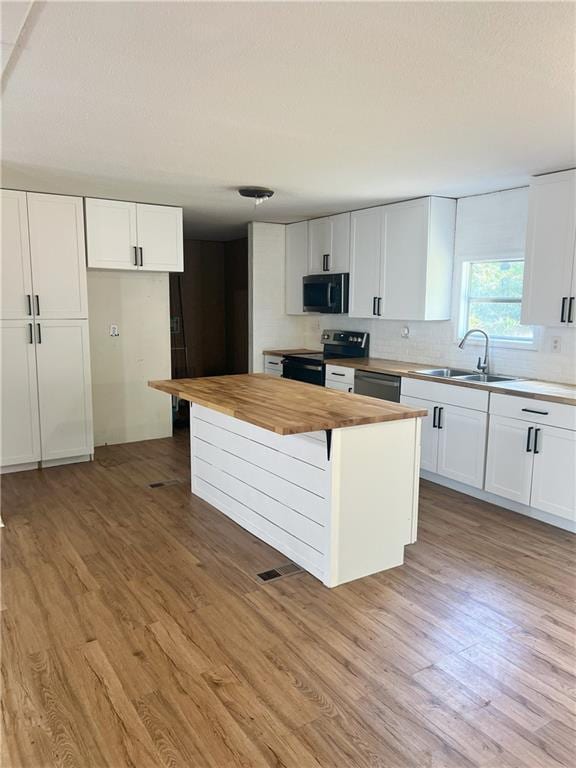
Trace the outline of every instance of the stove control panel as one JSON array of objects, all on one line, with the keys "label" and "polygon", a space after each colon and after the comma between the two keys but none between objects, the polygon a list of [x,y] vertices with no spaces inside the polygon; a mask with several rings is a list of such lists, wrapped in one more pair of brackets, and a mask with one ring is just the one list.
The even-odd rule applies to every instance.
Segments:
[{"label": "stove control panel", "polygon": [[369,336],[368,332],[332,330],[326,330],[322,332],[321,339],[323,344],[333,344],[365,348],[367,345]]}]

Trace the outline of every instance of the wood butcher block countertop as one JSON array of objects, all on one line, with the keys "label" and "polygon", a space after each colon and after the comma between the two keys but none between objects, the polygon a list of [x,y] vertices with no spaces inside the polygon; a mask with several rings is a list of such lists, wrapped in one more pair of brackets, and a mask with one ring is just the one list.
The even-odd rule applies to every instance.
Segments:
[{"label": "wood butcher block countertop", "polygon": [[345,393],[295,381],[262,374],[241,374],[206,378],[166,380],[149,382],[150,387],[220,412],[282,435],[295,434],[363,425],[425,416],[428,411],[364,396]]},{"label": "wood butcher block countertop", "polygon": [[444,367],[444,365],[433,365],[429,363],[420,363],[374,358],[327,359],[326,364],[350,367],[360,370],[377,372],[444,383],[452,385],[470,387],[494,392],[544,400],[572,405],[576,405],[576,386],[572,385],[538,380],[518,379],[514,381],[494,382],[486,383],[460,380],[455,378],[435,377],[417,373],[419,369],[431,369]]}]

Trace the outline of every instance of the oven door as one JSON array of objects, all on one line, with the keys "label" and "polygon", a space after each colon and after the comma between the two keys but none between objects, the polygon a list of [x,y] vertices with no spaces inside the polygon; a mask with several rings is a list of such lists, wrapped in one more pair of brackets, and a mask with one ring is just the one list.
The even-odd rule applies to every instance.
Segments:
[{"label": "oven door", "polygon": [[322,363],[316,364],[306,363],[288,359],[283,359],[283,377],[289,379],[317,385],[324,386],[324,367]]}]

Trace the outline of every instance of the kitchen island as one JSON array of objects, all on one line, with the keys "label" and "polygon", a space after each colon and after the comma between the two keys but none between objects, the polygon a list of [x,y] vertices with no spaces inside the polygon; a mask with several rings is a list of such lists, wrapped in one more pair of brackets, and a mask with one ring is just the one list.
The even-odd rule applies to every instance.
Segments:
[{"label": "kitchen island", "polygon": [[420,422],[426,411],[368,397],[349,394],[261,374],[240,375],[149,382],[151,387],[190,402],[191,491],[331,587],[403,564],[405,545],[416,540],[420,446]]}]

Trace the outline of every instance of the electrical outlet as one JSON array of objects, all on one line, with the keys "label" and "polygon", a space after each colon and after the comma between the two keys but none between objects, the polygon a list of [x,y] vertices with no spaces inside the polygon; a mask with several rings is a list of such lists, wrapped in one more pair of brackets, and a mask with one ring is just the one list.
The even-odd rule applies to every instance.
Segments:
[{"label": "electrical outlet", "polygon": [[561,337],[557,336],[551,338],[551,348],[552,352],[561,352]]},{"label": "electrical outlet", "polygon": [[118,337],[119,335],[119,326],[116,324],[111,324],[109,330],[109,335],[112,337]]}]

